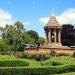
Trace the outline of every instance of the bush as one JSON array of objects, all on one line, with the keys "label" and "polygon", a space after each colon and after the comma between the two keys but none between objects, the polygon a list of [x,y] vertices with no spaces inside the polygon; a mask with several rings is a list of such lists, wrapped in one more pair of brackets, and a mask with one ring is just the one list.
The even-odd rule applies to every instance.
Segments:
[{"label": "bush", "polygon": [[41,68],[37,67],[39,68],[32,67],[34,68],[28,67],[29,68],[25,67],[19,67],[17,68],[18,67],[11,68],[13,67],[9,68],[8,67],[4,68],[0,68],[0,75],[43,75],[54,74],[63,73],[70,72],[74,72],[75,70],[75,65],[65,65],[63,66],[59,66],[51,67],[53,66],[49,67],[39,67]]},{"label": "bush", "polygon": [[72,56],[73,57],[75,58],[75,51]]},{"label": "bush", "polygon": [[57,55],[58,54],[54,51],[51,51],[50,55],[52,56],[52,57]]},{"label": "bush", "polygon": [[51,65],[55,66],[60,65],[62,65],[62,63],[54,61],[51,61]]},{"label": "bush", "polygon": [[51,60],[49,61],[47,61],[41,62],[41,65],[46,66],[53,66],[64,65],[62,63],[57,61]]},{"label": "bush", "polygon": [[30,63],[20,60],[0,60],[0,67],[17,67],[28,66],[29,64]]},{"label": "bush", "polygon": [[58,53],[58,56],[70,56],[70,54],[66,53]]},{"label": "bush", "polygon": [[42,61],[50,58],[50,53],[40,52],[26,52],[24,53],[25,52],[21,53],[18,55],[18,57],[28,59],[33,59],[38,61]]}]

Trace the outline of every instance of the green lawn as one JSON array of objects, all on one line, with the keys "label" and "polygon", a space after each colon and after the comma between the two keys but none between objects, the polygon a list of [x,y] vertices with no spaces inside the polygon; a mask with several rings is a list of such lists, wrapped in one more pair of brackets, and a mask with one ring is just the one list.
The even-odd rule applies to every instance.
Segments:
[{"label": "green lawn", "polygon": [[27,59],[16,58],[15,56],[5,55],[0,55],[0,60],[20,60],[25,61],[29,63],[29,67],[35,67],[48,66],[52,66],[51,63],[52,62],[53,63],[54,62],[55,63],[64,65],[65,63],[65,65],[68,64],[75,64],[75,58],[69,57],[54,57],[44,61],[39,62],[41,61],[39,61]]},{"label": "green lawn", "polygon": [[57,75],[75,75],[75,72],[70,72],[72,73],[68,73],[58,74],[54,74]]},{"label": "green lawn", "polygon": [[[11,61],[12,62],[12,61],[20,61],[20,62],[24,62],[24,64],[25,64],[25,62],[28,63],[28,65],[23,65],[23,67],[20,67],[20,69],[23,69],[24,68],[25,70],[27,70],[28,73],[30,72],[32,73],[33,70],[34,74],[38,72],[39,74],[42,73],[44,74],[44,71],[47,71],[49,75],[50,73],[52,73],[52,75],[75,75],[75,72],[74,72],[75,70],[73,70],[75,68],[74,64],[75,65],[75,58],[72,58],[72,57],[52,57],[51,58],[44,61],[36,61],[36,60],[30,60],[30,59],[21,59],[21,58],[17,58],[17,57],[13,56],[12,55],[10,56],[10,55],[0,55],[0,60],[1,61],[0,64],[2,65],[3,64],[3,66],[2,67],[7,68],[7,70],[10,70],[8,68],[11,68],[11,67],[8,67],[8,68],[6,66],[9,66],[9,65],[7,65],[8,63],[7,63],[8,61]],[[73,65],[74,66],[73,68],[71,71],[65,71],[63,69],[67,69],[66,66],[68,67],[68,65],[71,65],[72,66]],[[60,70],[61,71],[62,70],[63,72],[59,72],[59,73],[63,73],[63,74],[53,74],[55,72],[55,73],[58,73],[58,70]],[[16,66],[14,67],[16,72],[18,69],[17,69],[18,67],[16,67]],[[3,73],[6,71],[6,69],[5,69],[5,71],[3,70],[3,68],[0,68],[3,71]],[[70,72],[70,73],[64,73],[64,72]],[[11,66],[13,63],[12,64],[9,62]],[[3,64],[4,61],[6,62]],[[34,72],[35,69],[37,70]],[[40,70],[42,71],[40,72]],[[72,72],[72,70],[74,71]],[[7,73],[6,75],[8,75]],[[55,67],[58,67],[58,68]],[[14,65],[15,65],[16,63]],[[48,69],[50,69],[48,70]],[[55,70],[53,71],[53,70]],[[18,62],[17,62],[18,63]],[[18,64],[17,64],[18,65]],[[20,64],[21,65],[21,64]],[[58,66],[57,66],[58,65]],[[64,65],[65,65],[65,66]],[[65,67],[65,68],[64,67]],[[72,68],[72,67],[71,67]],[[56,69],[55,68],[56,68]],[[57,69],[57,70],[56,69]],[[28,71],[29,71],[29,72]],[[48,72],[49,71],[49,72]],[[56,71],[56,72],[55,71]],[[11,72],[10,72],[11,73]],[[25,72],[26,73],[26,72]],[[40,73],[39,73],[40,72]],[[53,73],[52,72],[53,72]]]}]

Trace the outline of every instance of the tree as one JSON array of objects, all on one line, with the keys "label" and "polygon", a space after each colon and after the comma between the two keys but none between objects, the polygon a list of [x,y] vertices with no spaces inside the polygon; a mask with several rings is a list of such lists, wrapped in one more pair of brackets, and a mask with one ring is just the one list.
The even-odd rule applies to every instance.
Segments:
[{"label": "tree", "polygon": [[16,41],[20,41],[21,37],[24,32],[24,27],[22,23],[18,21],[14,24],[16,35]]},{"label": "tree", "polygon": [[41,37],[39,37],[38,43],[39,41],[40,45],[44,45],[45,43],[45,38]]},{"label": "tree", "polygon": [[24,28],[23,24],[19,21],[18,21],[13,25],[15,26],[17,31],[21,30],[25,29]]},{"label": "tree", "polygon": [[21,51],[22,49],[21,50],[21,45],[27,44],[31,44],[33,46],[37,43],[39,36],[37,32],[33,30],[27,31],[26,33],[26,29],[25,31],[24,26],[22,22],[18,21],[13,24],[15,25],[8,25],[8,24],[3,28],[4,27],[0,27],[0,31],[2,35],[1,35],[3,40],[6,40],[7,42],[7,46],[9,46],[5,48],[8,48],[5,50],[9,50],[12,51],[10,50],[14,51],[12,50],[17,51]]},{"label": "tree", "polygon": [[75,41],[75,37],[74,33],[75,35],[74,30],[74,26],[70,24],[65,24],[63,25],[62,26],[61,39],[61,41],[62,45],[71,46],[71,45],[75,45],[74,39]]},{"label": "tree", "polygon": [[1,27],[0,26],[0,31],[2,38],[5,38],[5,28]]},{"label": "tree", "polygon": [[35,42],[34,39],[28,34],[24,33],[26,34],[22,36],[24,37],[21,38],[23,38],[23,42],[21,43],[28,44],[33,44],[34,46]]},{"label": "tree", "polygon": [[7,51],[8,49],[7,50],[8,45],[7,41],[3,39],[0,39],[0,51]]},{"label": "tree", "polygon": [[35,45],[36,44],[39,38],[39,36],[37,32],[33,30],[30,30],[25,33],[29,34],[35,41]]},{"label": "tree", "polygon": [[4,38],[7,39],[7,40],[11,46],[12,45],[14,44],[14,40],[15,38],[14,37],[15,33],[15,29],[13,25],[9,25],[7,26],[6,24],[5,31],[6,29],[5,33],[6,37]]},{"label": "tree", "polygon": [[[9,49],[11,51],[12,50],[17,51],[21,51],[22,49],[21,48],[21,44],[30,44],[34,45],[35,43],[35,39],[31,36],[29,35],[31,34],[27,34],[22,23],[19,21],[18,21],[13,25],[7,25],[3,28],[4,27],[0,27],[0,31],[2,35],[2,39],[6,40],[7,42],[8,47],[6,47],[8,51]],[[37,34],[34,32],[33,32],[33,34]],[[37,36],[38,35],[36,35],[36,36]]]}]

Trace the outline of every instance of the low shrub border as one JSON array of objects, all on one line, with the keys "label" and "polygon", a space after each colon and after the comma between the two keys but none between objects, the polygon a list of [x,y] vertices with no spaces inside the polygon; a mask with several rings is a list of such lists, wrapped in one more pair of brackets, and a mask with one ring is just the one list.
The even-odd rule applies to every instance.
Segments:
[{"label": "low shrub border", "polygon": [[58,73],[56,74],[60,73],[73,72],[75,72],[75,65],[65,65],[61,66],[56,66],[52,67],[54,66],[46,67],[36,67],[38,68],[32,67],[34,68],[30,67],[0,67],[0,75],[43,75],[54,74]]},{"label": "low shrub border", "polygon": [[30,64],[28,62],[20,60],[0,60],[0,67],[21,67],[28,66]]}]

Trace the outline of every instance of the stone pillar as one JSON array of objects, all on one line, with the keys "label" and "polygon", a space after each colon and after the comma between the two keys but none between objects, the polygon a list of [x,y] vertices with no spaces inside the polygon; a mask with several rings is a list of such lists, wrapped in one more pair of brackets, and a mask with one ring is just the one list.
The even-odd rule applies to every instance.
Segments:
[{"label": "stone pillar", "polygon": [[61,43],[61,31],[59,29],[58,34],[58,42]]},{"label": "stone pillar", "polygon": [[49,41],[49,45],[51,42],[51,30],[49,29],[48,37]]},{"label": "stone pillar", "polygon": [[45,29],[45,33],[46,37],[45,36],[46,40],[45,38],[46,44],[48,44],[48,33],[47,29]]},{"label": "stone pillar", "polygon": [[56,28],[54,31],[54,43],[56,43],[56,38],[57,40],[56,33]]},{"label": "stone pillar", "polygon": [[45,32],[46,36],[46,44],[48,44],[48,35],[47,31]]}]

